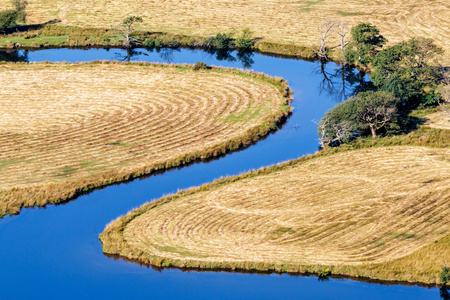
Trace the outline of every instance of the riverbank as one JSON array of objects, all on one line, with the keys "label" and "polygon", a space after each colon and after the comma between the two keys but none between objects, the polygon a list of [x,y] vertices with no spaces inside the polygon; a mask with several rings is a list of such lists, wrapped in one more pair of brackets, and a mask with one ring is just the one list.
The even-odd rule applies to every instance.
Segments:
[{"label": "riverbank", "polygon": [[164,267],[169,266],[187,268],[270,271],[296,273],[326,273],[383,280],[437,284],[441,266],[450,264],[448,193],[450,189],[448,155],[450,136],[449,130],[422,127],[410,134],[374,140],[367,139],[336,149],[328,149],[300,159],[238,176],[227,178],[151,202],[110,223],[100,236],[105,254],[114,254],[143,263]]},{"label": "riverbank", "polygon": [[283,122],[290,112],[291,91],[283,79],[237,69],[213,68],[202,65],[170,65],[146,63],[112,63],[100,61],[91,63],[67,64],[34,63],[30,64],[0,64],[1,75],[11,82],[0,91],[3,116],[0,137],[0,166],[1,170],[0,215],[18,213],[22,207],[42,206],[48,203],[58,203],[72,198],[78,194],[103,186],[220,155],[243,148],[261,139]]},{"label": "riverbank", "polygon": [[[64,26],[55,23],[51,24],[22,26],[15,32],[10,33],[6,35],[0,35],[0,49],[39,49],[69,47],[123,47],[123,42],[117,36],[115,31],[111,29],[91,28],[86,28],[70,26]],[[139,31],[135,33],[135,37],[142,41],[151,40],[154,48],[177,48],[179,47],[197,49],[208,49],[215,51],[214,47],[211,45],[206,46],[209,37],[203,36],[193,36],[178,34],[144,31]],[[312,47],[274,43],[263,40],[256,40],[255,45],[251,50],[266,54],[307,59],[315,59],[315,49]]]},{"label": "riverbank", "polygon": [[[444,0],[430,2],[426,0],[397,1],[370,1],[362,3],[354,0],[349,0],[338,2],[331,0],[305,1],[285,0],[273,2],[250,0],[244,4],[239,0],[216,1],[212,3],[189,0],[181,2],[156,2],[147,0],[136,3],[130,0],[122,1],[108,0],[104,2],[74,1],[64,0],[56,2],[40,0],[32,0],[27,7],[28,20],[29,24],[42,24],[54,19],[60,20],[62,25],[84,28],[110,28],[119,24],[128,16],[138,15],[144,19],[139,29],[143,31],[162,32],[193,37],[209,37],[219,33],[228,33],[234,30],[238,36],[242,29],[247,28],[254,32],[254,36],[272,44],[283,45],[292,45],[309,48],[318,47],[320,36],[317,28],[324,19],[335,19],[346,22],[349,28],[361,22],[369,22],[376,26],[392,44],[415,37],[433,38],[437,45],[447,50],[450,45],[446,29],[449,24],[450,5]],[[334,47],[339,45],[339,35],[332,35],[329,46]],[[5,2],[1,9],[10,8]],[[450,57],[447,51],[446,57]]]}]

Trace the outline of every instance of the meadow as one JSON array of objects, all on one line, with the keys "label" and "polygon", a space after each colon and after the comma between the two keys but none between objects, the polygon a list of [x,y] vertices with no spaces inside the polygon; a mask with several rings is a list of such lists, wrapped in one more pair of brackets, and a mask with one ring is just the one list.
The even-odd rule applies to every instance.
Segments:
[{"label": "meadow", "polygon": [[[176,1],[172,0],[157,1],[151,0],[136,1],[126,0],[89,1],[83,0],[76,1],[62,0],[55,1],[37,0],[29,0],[28,13],[28,24],[40,24],[55,19],[61,20],[62,24],[80,27],[109,28],[120,23],[126,16],[137,15],[142,16],[144,21],[139,29],[157,32],[166,32],[191,36],[211,36],[221,32],[239,31],[248,27],[253,31],[255,36],[271,43],[312,47],[317,47],[319,42],[317,27],[326,18],[346,21],[350,27],[362,22],[370,22],[378,27],[392,44],[414,37],[425,37],[434,39],[436,44],[447,50],[450,45],[450,3],[445,0],[422,0],[366,1],[348,0],[344,1],[324,0],[309,1],[303,0],[256,1],[220,0],[211,1],[189,0]],[[9,0],[0,0],[0,9],[9,8]],[[337,35],[329,46],[338,45]]]},{"label": "meadow", "polygon": [[231,69],[215,68],[195,70],[190,65],[172,65],[95,62],[78,64],[57,63],[15,64],[0,64],[0,81],[7,83],[0,91],[0,215],[17,213],[24,206],[42,205],[59,202],[91,189],[222,154],[247,146],[260,139],[272,130],[290,113],[291,93],[284,79]]}]

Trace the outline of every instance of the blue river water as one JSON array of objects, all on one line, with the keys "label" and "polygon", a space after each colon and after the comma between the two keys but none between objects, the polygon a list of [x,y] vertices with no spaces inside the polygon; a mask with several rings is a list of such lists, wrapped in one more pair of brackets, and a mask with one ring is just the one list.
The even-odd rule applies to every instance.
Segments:
[{"label": "blue river water", "polygon": [[314,276],[293,276],[286,274],[255,274],[243,273],[184,271],[176,269],[165,269],[159,270],[103,255],[98,236],[108,222],[149,201],[178,190],[203,184],[224,176],[233,175],[303,156],[318,151],[317,128],[313,121],[318,121],[326,111],[367,84],[368,77],[356,70],[344,68],[333,63],[324,63],[267,56],[255,53],[209,53],[199,50],[186,49],[154,51],[139,49],[131,52],[120,49],[47,49],[35,51],[0,52],[0,59],[19,61],[60,61],[73,62],[99,60],[144,61],[178,63],[193,63],[201,61],[211,65],[244,68],[286,78],[294,91],[293,114],[280,129],[263,140],[245,149],[208,162],[201,162],[179,169],[94,191],[62,205],[25,209],[17,216],[8,216],[0,220],[0,299],[130,299],[135,298],[168,299],[193,298],[230,299],[446,299],[445,291],[439,288],[408,285],[372,283],[344,278],[332,278],[321,280]]}]

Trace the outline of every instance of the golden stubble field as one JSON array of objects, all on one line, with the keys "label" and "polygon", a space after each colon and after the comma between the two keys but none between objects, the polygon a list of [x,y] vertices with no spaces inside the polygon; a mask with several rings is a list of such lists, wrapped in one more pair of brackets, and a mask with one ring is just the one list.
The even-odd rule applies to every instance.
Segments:
[{"label": "golden stubble field", "polygon": [[28,206],[39,205],[72,197],[76,191],[128,179],[132,174],[137,176],[186,163],[193,160],[214,156],[249,144],[264,135],[289,112],[289,96],[283,97],[288,90],[286,82],[263,75],[234,70],[216,69],[205,71],[193,71],[189,66],[181,66],[96,63],[92,64],[0,64],[0,154],[0,215],[18,211],[22,205]]},{"label": "golden stubble field", "polygon": [[[333,0],[318,0],[314,1],[296,0],[263,1],[257,0],[144,0],[140,1],[124,0],[106,0],[102,1],[70,0],[28,0],[29,23],[41,23],[57,18],[61,20],[63,24],[86,27],[109,27],[117,24],[129,15],[139,15],[143,17],[142,29],[204,36],[250,27],[257,37],[262,37],[271,42],[309,46],[318,45],[317,25],[325,18],[346,20],[351,26],[361,22],[370,22],[377,26],[392,44],[413,37],[426,37],[433,38],[437,44],[446,49],[450,47],[450,2],[446,0],[370,0],[366,1],[352,0],[339,1]],[[0,0],[0,9],[8,7],[9,0]]]},{"label": "golden stubble field", "polygon": [[391,147],[358,150],[287,164],[220,181],[150,203],[109,224],[101,236],[105,253],[117,254],[149,263],[183,266],[259,268],[263,270],[271,266],[280,271],[303,271],[309,266],[332,266],[334,273],[370,277],[380,279],[437,282],[441,266],[450,264],[450,245],[448,236],[450,231],[450,150],[419,147]]}]

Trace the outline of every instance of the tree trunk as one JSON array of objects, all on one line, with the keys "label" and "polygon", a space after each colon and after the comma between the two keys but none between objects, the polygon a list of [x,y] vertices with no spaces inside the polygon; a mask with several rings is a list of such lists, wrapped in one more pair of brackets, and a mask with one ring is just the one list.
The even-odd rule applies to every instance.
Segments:
[{"label": "tree trunk", "polygon": [[376,130],[374,125],[372,124],[369,125],[372,135],[372,137],[374,140],[377,136],[376,135]]}]

